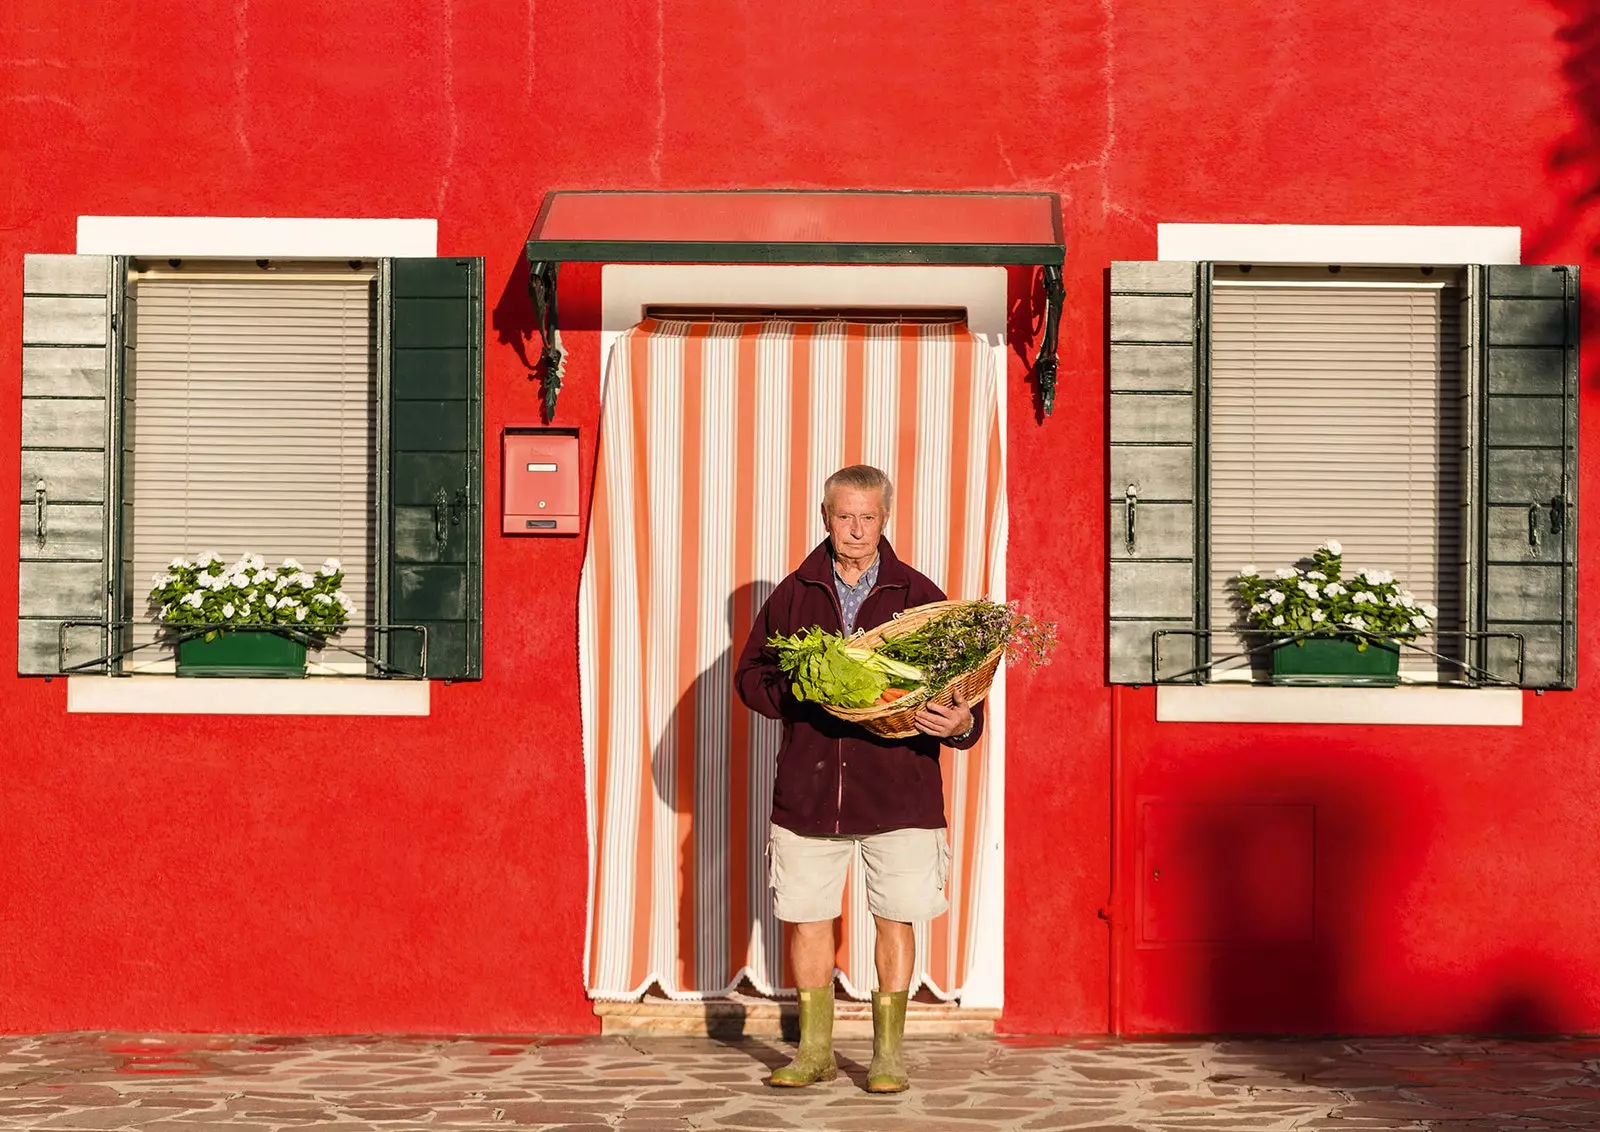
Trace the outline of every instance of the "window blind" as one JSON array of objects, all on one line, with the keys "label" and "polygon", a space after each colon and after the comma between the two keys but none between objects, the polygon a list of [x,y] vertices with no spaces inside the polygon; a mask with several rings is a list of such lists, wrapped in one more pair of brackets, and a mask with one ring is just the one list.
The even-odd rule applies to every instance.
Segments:
[{"label": "window blind", "polygon": [[[372,273],[341,274],[210,275],[142,274],[134,284],[133,348],[126,385],[124,518],[130,619],[136,622],[154,614],[146,602],[151,580],[175,557],[215,550],[230,562],[246,551],[260,554],[273,564],[291,556],[312,570],[329,556],[341,560],[354,621],[371,620],[375,509],[375,401]],[[170,652],[145,648],[129,658],[133,670],[170,662]],[[152,641],[155,629],[142,627],[133,634],[134,645]],[[361,634],[347,630],[340,642],[361,647]],[[353,660],[346,654],[328,652],[330,662]]]},{"label": "window blind", "polygon": [[[1454,283],[1387,281],[1336,283],[1286,278],[1245,283],[1217,280],[1212,290],[1210,401],[1210,609],[1213,658],[1245,649],[1233,579],[1248,564],[1264,572],[1294,564],[1327,538],[1342,542],[1347,576],[1363,566],[1389,570],[1422,601],[1439,606],[1438,634],[1420,642],[1449,656],[1458,653],[1462,613],[1460,295]],[[1417,654],[1402,654],[1403,672],[1416,680],[1446,679],[1459,671]]]}]

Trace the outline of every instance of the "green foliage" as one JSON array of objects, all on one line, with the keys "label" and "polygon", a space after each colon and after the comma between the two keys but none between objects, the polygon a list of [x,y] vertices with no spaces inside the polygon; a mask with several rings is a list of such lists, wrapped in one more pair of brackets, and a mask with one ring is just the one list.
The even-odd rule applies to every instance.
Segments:
[{"label": "green foliage", "polygon": [[282,625],[320,640],[338,633],[347,623],[354,606],[341,590],[345,574],[337,560],[329,559],[312,573],[291,558],[270,569],[260,556],[246,555],[229,567],[213,552],[206,552],[194,560],[174,558],[166,573],[155,575],[149,597],[157,621],[167,628],[216,627],[205,635],[208,641],[229,627]]},{"label": "green foliage", "polygon": [[886,656],[918,666],[926,673],[929,693],[937,693],[957,677],[977,667],[991,651],[1005,645],[1009,662],[1027,660],[1033,668],[1045,665],[1056,643],[1054,623],[1040,622],[1011,605],[979,600],[971,601],[881,645],[879,651]]},{"label": "green foliage", "polygon": [[1244,568],[1235,581],[1245,609],[1244,620],[1250,628],[1272,635],[1354,636],[1361,651],[1373,640],[1412,640],[1428,631],[1437,615],[1435,607],[1417,602],[1412,594],[1399,586],[1392,573],[1371,569],[1361,570],[1345,580],[1341,544],[1331,540],[1313,551],[1310,568],[1279,568],[1271,579],[1258,574],[1254,566]]},{"label": "green foliage", "polygon": [[867,662],[871,650],[847,648],[845,637],[814,626],[791,636],[774,635],[767,643],[778,652],[780,668],[789,676],[793,693],[798,700],[815,702],[838,707],[866,707],[876,702],[889,685],[889,679],[881,669]]},{"label": "green foliage", "polygon": [[971,601],[873,649],[850,643],[850,639],[814,626],[790,637],[775,635],[767,643],[777,651],[781,669],[789,675],[796,698],[841,707],[865,707],[877,701],[888,687],[935,694],[958,676],[977,667],[992,650],[1004,646],[1011,661],[1027,660],[1035,667],[1046,663],[1055,643],[1055,623],[1041,623],[1011,606],[985,601]]}]

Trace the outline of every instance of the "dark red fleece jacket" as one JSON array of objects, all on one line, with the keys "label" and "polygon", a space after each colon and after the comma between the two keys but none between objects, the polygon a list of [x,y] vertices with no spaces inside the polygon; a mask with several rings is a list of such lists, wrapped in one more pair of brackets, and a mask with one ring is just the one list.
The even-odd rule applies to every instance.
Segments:
[{"label": "dark red fleece jacket", "polygon": [[[796,701],[767,641],[774,634],[791,634],[815,625],[830,631],[842,631],[842,613],[834,583],[834,564],[830,543],[825,539],[794,572],[780,582],[757,616],[733,676],[737,692],[748,708],[784,724],[775,777],[772,823],[802,835],[860,835],[905,828],[940,828],[946,825],[939,761],[941,742],[925,735],[902,740],[881,739],[860,727],[835,718],[814,704]],[[857,629],[879,626],[904,609],[946,599],[934,582],[898,560],[887,540],[881,540],[878,580],[858,611]],[[983,704],[973,708],[973,733],[956,747],[967,748],[977,743],[983,728]]]}]

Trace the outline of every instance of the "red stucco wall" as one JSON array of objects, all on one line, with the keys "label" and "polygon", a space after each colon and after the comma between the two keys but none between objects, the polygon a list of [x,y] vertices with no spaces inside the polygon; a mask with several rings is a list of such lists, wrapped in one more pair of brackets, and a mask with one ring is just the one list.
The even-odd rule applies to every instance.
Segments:
[{"label": "red stucco wall", "polygon": [[[1009,375],[1013,593],[1060,618],[1066,645],[1052,669],[1013,683],[1009,747],[1006,1029],[1098,1032],[1120,979],[1123,1026],[1139,1031],[1261,1027],[1357,1030],[1600,1029],[1600,847],[1590,801],[1600,783],[1594,630],[1583,629],[1580,692],[1529,698],[1520,730],[1157,726],[1149,690],[1119,694],[1121,815],[1140,798],[1312,801],[1318,808],[1318,947],[1297,954],[1127,950],[1114,980],[1100,909],[1110,888],[1111,693],[1104,685],[1104,274],[1110,259],[1154,257],[1158,221],[1522,225],[1527,260],[1589,262],[1600,222],[1583,192],[1600,182],[1600,100],[1578,58],[1593,47],[1597,0],[1454,2],[1123,0],[1062,3],[575,3],[487,0],[306,5],[298,0],[238,0],[214,17],[181,0],[118,6],[81,0],[16,0],[0,16],[0,453],[17,448],[21,258],[25,251],[72,251],[78,214],[438,216],[441,253],[486,255],[495,317],[488,355],[488,435],[537,415],[515,344],[531,323],[516,258],[542,192],[557,187],[817,187],[1034,188],[1063,193],[1069,242],[1062,396],[1049,424],[1035,425],[1019,359]],[[436,689],[428,720],[284,720],[67,716],[64,684],[0,677],[0,1030],[593,1031],[581,983],[585,854],[573,618],[580,545],[502,540],[486,537],[485,681]],[[558,420],[579,425],[591,453],[597,412],[597,269],[564,272],[563,312],[574,354]],[[1586,366],[1583,556],[1594,564],[1598,399]],[[490,514],[497,506],[497,444],[487,443]],[[0,456],[0,489],[17,494],[17,460]],[[0,591],[15,592],[15,559],[0,555]],[[0,674],[13,668],[10,630],[0,634]]]}]

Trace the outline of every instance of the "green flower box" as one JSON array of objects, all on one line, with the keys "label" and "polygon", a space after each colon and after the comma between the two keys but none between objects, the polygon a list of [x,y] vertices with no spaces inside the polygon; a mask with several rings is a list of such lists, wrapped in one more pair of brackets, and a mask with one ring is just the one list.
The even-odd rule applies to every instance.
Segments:
[{"label": "green flower box", "polygon": [[177,674],[181,677],[213,677],[300,678],[306,676],[306,645],[285,635],[267,630],[232,630],[222,632],[209,641],[202,635],[180,641],[177,650]]},{"label": "green flower box", "polygon": [[1325,637],[1307,637],[1297,641],[1278,644],[1272,652],[1271,682],[1276,685],[1352,685],[1393,686],[1398,684],[1400,645],[1390,642],[1369,642],[1365,650],[1359,650],[1357,640]]}]

